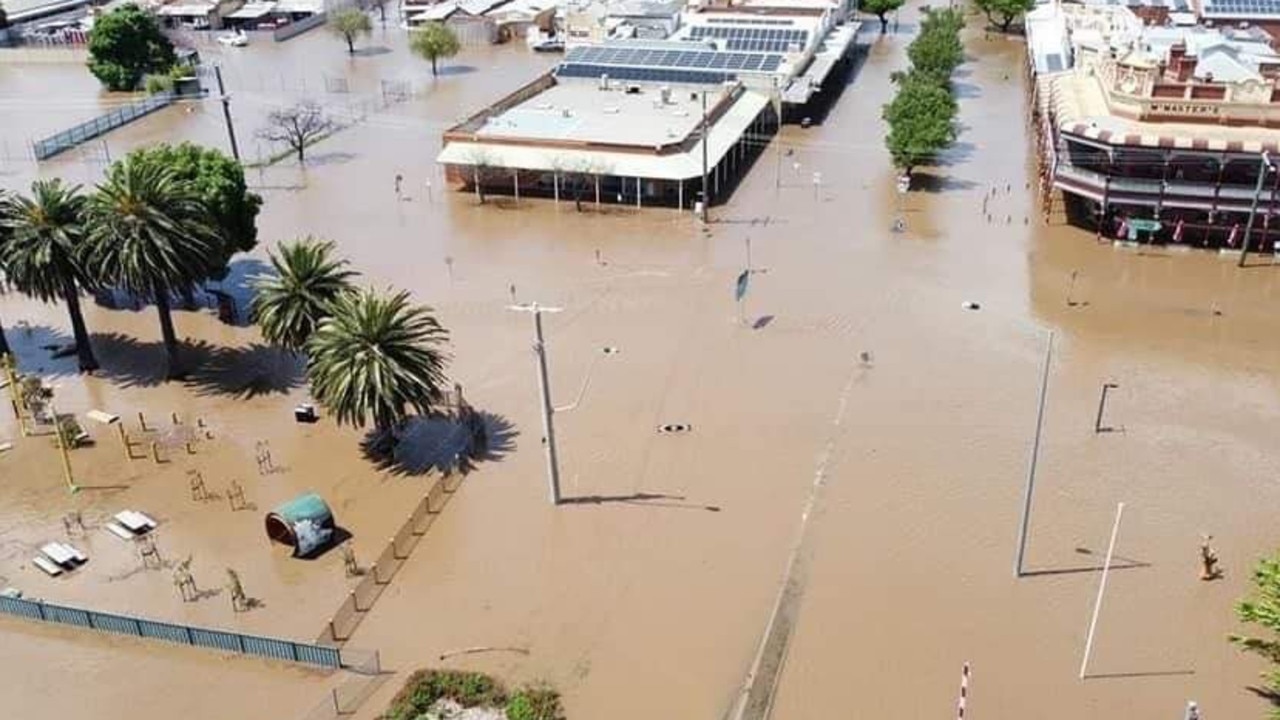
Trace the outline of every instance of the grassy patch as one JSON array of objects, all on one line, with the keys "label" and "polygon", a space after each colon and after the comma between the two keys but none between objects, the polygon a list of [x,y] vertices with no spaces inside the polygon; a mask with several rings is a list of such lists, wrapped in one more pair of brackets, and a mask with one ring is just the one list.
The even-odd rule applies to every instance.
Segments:
[{"label": "grassy patch", "polygon": [[546,685],[532,685],[510,694],[498,680],[482,673],[446,670],[419,670],[409,677],[383,716],[383,720],[414,720],[424,714],[442,699],[449,699],[465,707],[503,708],[508,720],[564,720],[558,693]]}]

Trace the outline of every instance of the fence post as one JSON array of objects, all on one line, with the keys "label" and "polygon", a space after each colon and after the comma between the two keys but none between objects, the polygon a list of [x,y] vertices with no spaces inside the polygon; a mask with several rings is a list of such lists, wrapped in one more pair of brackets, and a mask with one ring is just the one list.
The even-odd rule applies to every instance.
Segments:
[{"label": "fence post", "polygon": [[184,631],[186,636],[186,641],[188,645],[194,645],[193,634],[192,636],[191,627],[186,625],[181,625]]},{"label": "fence post", "polygon": [[292,658],[295,662],[299,661],[299,657],[298,646],[296,642],[290,642],[289,646],[292,654]]},{"label": "fence post", "polygon": [[42,621],[47,621],[47,617],[44,608],[44,603],[38,600],[36,604],[39,616]]},{"label": "fence post", "polygon": [[244,635],[236,633],[235,635],[239,649],[240,654],[245,654]]}]

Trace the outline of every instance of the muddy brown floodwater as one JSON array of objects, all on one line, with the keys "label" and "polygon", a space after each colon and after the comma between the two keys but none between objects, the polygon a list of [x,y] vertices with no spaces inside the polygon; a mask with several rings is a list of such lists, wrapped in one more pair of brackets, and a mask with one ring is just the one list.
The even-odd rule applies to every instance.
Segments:
[{"label": "muddy brown floodwater", "polygon": [[[1071,227],[1042,225],[1033,198],[1020,43],[972,34],[959,78],[961,141],[905,201],[906,233],[891,233],[896,201],[879,115],[915,23],[898,35],[862,34],[862,59],[837,105],[820,126],[786,128],[705,230],[672,210],[583,212],[547,201],[489,201],[445,190],[432,160],[442,127],[530,77],[549,61],[518,48],[469,49],[434,83],[393,31],[369,44],[390,49],[348,59],[335,39],[316,32],[277,46],[257,42],[241,54],[209,47],[224,62],[247,157],[260,156],[251,132],[272,105],[307,94],[362,121],[318,145],[305,172],[288,162],[248,176],[266,196],[259,251],[239,262],[229,284],[238,293],[274,241],[310,233],[334,238],[370,285],[404,287],[435,309],[454,337],[453,374],[477,406],[511,423],[508,447],[470,474],[349,642],[381,652],[383,667],[397,673],[356,716],[372,719],[410,670],[441,665],[494,671],[514,683],[544,678],[563,691],[570,718],[725,718],[735,706],[759,648],[794,547],[800,572],[785,607],[792,629],[767,665],[774,719],[945,716],[954,711],[962,663],[973,664],[969,712],[992,718],[1175,717],[1194,698],[1209,717],[1262,717],[1266,706],[1248,690],[1262,667],[1225,642],[1253,560],[1276,545],[1279,338],[1272,312],[1278,267],[1241,270],[1214,255],[1118,251]],[[238,476],[261,508],[311,486],[329,495],[362,556],[378,551],[431,477],[384,474],[359,457],[359,433],[323,423],[301,431],[287,413],[306,393],[303,381],[248,328],[226,328],[205,313],[180,313],[177,324],[206,364],[188,383],[162,384],[154,313],[89,309],[105,371],[87,380],[39,352],[40,339],[66,337],[64,312],[9,295],[0,310],[25,367],[53,374],[65,409],[207,417],[220,436],[167,468],[124,461],[108,435],[74,461],[122,489],[66,496],[51,448],[32,438],[0,457],[0,575],[35,596],[310,640],[350,586],[334,553],[310,563],[291,560],[260,537],[260,514],[200,508],[185,497],[184,470],[201,469],[219,488]],[[183,606],[162,574],[132,573],[125,552],[96,536],[91,564],[62,581],[35,577],[27,558],[73,506],[96,517],[121,505],[156,510],[164,542],[215,578],[233,564],[266,607],[234,617],[222,597]],[[554,395],[566,403],[603,346],[619,349],[598,361],[583,404],[557,418],[566,505],[547,505],[529,318],[503,308],[515,296],[566,308],[546,321]],[[57,644],[5,623],[0,693],[34,718],[60,709],[31,680],[102,651],[99,638],[69,633]],[[1043,348],[1049,329],[1057,334],[1025,577],[1015,581],[1012,568]],[[221,146],[220,109],[210,100],[191,110],[169,109],[107,137],[113,158],[144,142],[187,137]],[[1127,504],[1088,681],[1076,676],[1115,502]],[[259,674],[261,711],[296,712],[287,667]],[[1215,584],[1197,581],[1199,533],[1213,533],[1227,576]],[[102,173],[93,156],[69,155],[39,170],[90,181]],[[732,293],[749,237],[755,270],[740,327]],[[288,470],[259,478],[249,448],[266,437]],[[1102,382],[1115,382],[1106,421],[1123,431],[1093,434],[1095,404]],[[162,669],[180,687],[203,671],[202,660],[176,658]],[[377,108],[384,82],[409,83],[413,97]],[[16,160],[5,165],[4,186],[25,185],[34,169]],[[824,484],[803,534],[801,517],[819,472]],[[162,699],[131,714],[161,718],[174,708]],[[440,656],[474,647],[519,648],[523,651]],[[668,422],[692,425],[688,433],[657,433]],[[227,716],[211,708],[183,712],[189,718]],[[991,223],[979,210],[993,188]],[[395,200],[397,172],[410,199]],[[87,682],[138,683],[124,675]]]}]

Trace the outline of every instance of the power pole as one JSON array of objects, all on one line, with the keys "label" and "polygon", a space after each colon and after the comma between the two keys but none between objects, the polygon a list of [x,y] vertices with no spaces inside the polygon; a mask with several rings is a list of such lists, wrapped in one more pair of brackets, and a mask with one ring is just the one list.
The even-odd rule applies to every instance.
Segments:
[{"label": "power pole", "polygon": [[702,157],[702,215],[701,219],[704,224],[709,221],[709,204],[710,198],[708,180],[709,175],[708,162],[708,129],[707,96],[705,89],[701,92],[702,110],[702,127],[701,131]]},{"label": "power pole", "polygon": [[532,313],[534,321],[534,353],[537,359],[537,366],[547,468],[547,475],[550,499],[553,506],[560,504],[561,500],[558,462],[553,420],[554,409],[551,402],[551,394],[548,376],[546,352],[541,317],[542,312],[560,312],[562,308],[542,307],[536,303],[508,306],[510,310]]},{"label": "power pole", "polygon": [[226,93],[221,73],[221,67],[215,64],[214,69],[219,94],[222,104],[225,122],[231,149],[234,158],[237,162],[241,161],[237,143],[229,107],[229,97]]}]

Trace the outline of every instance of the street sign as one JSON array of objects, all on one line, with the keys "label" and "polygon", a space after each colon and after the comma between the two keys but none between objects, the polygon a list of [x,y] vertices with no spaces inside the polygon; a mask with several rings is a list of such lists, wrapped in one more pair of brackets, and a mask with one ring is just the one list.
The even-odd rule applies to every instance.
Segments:
[{"label": "street sign", "polygon": [[735,292],[735,300],[741,302],[747,293],[749,283],[750,271],[745,269],[738,277],[736,281]]}]

